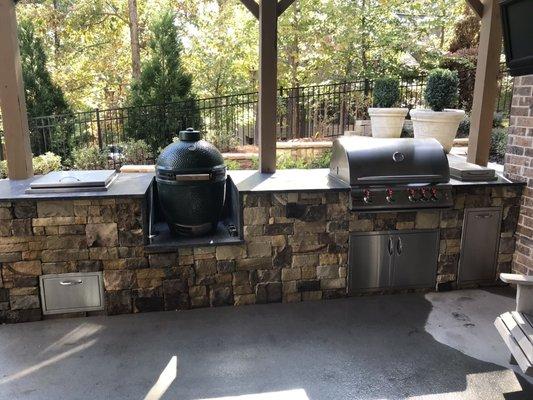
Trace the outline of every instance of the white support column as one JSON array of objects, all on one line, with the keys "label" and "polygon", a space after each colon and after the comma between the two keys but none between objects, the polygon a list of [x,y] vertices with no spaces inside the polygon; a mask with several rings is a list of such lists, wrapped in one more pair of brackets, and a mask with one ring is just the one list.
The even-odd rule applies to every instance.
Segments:
[{"label": "white support column", "polygon": [[33,176],[32,158],[31,151],[26,106],[18,40],[15,7],[13,0],[0,0],[0,105],[1,106],[8,166],[10,179],[25,179]]},{"label": "white support column", "polygon": [[468,154],[467,158],[469,162],[483,166],[487,166],[491,140],[492,124],[497,92],[497,80],[499,72],[502,36],[499,0],[484,0],[483,3],[477,65],[471,117],[471,124],[469,138]]}]

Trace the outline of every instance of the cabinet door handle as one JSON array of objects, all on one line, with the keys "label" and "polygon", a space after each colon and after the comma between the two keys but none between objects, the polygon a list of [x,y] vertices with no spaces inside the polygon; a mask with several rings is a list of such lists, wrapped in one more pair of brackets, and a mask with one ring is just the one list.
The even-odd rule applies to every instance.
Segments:
[{"label": "cabinet door handle", "polygon": [[82,284],[82,280],[64,280],[59,283],[63,286],[70,286]]},{"label": "cabinet door handle", "polygon": [[399,255],[401,254],[403,250],[403,246],[402,242],[401,237],[399,237],[397,243],[397,254]]},{"label": "cabinet door handle", "polygon": [[391,237],[389,237],[388,248],[389,253],[392,257],[393,253],[393,238]]},{"label": "cabinet door handle", "polygon": [[477,213],[476,218],[481,219],[487,219],[492,217],[492,214],[487,213],[485,214],[478,214]]}]

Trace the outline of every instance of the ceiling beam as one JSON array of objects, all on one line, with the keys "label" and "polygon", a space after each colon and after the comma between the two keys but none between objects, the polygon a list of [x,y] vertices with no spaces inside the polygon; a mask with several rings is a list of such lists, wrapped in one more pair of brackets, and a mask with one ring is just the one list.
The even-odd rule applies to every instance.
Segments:
[{"label": "ceiling beam", "polygon": [[255,16],[255,18],[259,19],[259,7],[258,3],[254,0],[240,0],[243,5]]},{"label": "ceiling beam", "polygon": [[295,0],[281,0],[278,2],[277,9],[277,15],[278,17],[282,15],[287,9],[289,7],[293,4]]},{"label": "ceiling beam", "polygon": [[482,18],[484,10],[484,4],[479,0],[466,0],[471,9],[474,11],[479,18]]}]

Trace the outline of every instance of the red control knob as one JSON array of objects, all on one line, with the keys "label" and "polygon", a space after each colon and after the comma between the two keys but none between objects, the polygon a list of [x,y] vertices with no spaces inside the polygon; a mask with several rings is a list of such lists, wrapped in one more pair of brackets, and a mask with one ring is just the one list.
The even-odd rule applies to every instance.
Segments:
[{"label": "red control knob", "polygon": [[413,188],[409,189],[408,190],[408,200],[411,202],[416,202],[418,201],[418,197],[417,197],[415,189],[411,189]]},{"label": "red control knob", "polygon": [[433,201],[437,201],[439,198],[438,191],[437,189],[433,187],[430,191],[431,193],[431,200]]},{"label": "red control knob", "polygon": [[370,190],[366,189],[363,192],[363,201],[368,204],[372,203],[372,199]]},{"label": "red control knob", "polygon": [[422,188],[420,189],[421,195],[421,199],[422,201],[426,201],[430,200],[431,195],[428,189],[426,188]]},{"label": "red control knob", "polygon": [[394,202],[395,200],[393,196],[394,193],[392,189],[391,188],[387,188],[389,189],[386,189],[386,201],[390,203]]}]

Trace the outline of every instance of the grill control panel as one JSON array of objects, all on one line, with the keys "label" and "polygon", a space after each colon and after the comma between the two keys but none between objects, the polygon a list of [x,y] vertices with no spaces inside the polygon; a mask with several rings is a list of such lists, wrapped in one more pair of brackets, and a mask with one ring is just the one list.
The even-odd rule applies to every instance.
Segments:
[{"label": "grill control panel", "polygon": [[442,184],[437,185],[416,185],[398,186],[378,187],[352,188],[350,203],[351,209],[355,211],[375,211],[430,208],[448,208],[453,206],[453,202],[452,189],[450,185]]}]

